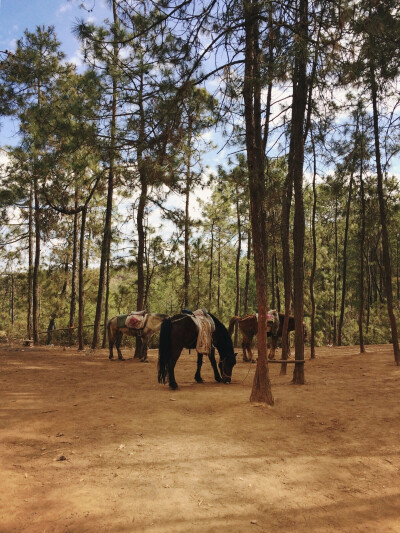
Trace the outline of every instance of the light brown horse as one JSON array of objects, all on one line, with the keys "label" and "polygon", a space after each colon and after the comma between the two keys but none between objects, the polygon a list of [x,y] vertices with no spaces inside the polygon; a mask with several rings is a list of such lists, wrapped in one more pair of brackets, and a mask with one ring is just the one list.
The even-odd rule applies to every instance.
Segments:
[{"label": "light brown horse", "polygon": [[[254,335],[257,335],[258,325],[257,316],[252,314],[241,317],[237,316],[231,317],[228,330],[231,336],[235,325],[237,323],[242,336],[243,361],[248,362],[255,362],[251,347]],[[279,312],[279,326],[277,334],[273,335],[269,331],[266,336],[271,337],[271,345],[268,357],[270,359],[274,359],[277,345],[278,339],[282,337],[282,329],[285,315]],[[295,322],[293,316],[289,316],[288,332],[295,330]],[[303,330],[304,340],[307,336],[307,331],[305,322],[303,322]]]},{"label": "light brown horse", "polygon": [[[144,327],[139,329],[133,328],[129,328],[125,326],[125,320],[119,320],[128,315],[122,315],[116,316],[110,319],[107,327],[108,331],[109,349],[109,359],[113,360],[113,347],[115,343],[119,360],[124,360],[120,348],[122,338],[123,334],[130,336],[139,337],[143,338],[143,346],[146,346],[148,341],[153,334],[160,330],[163,320],[170,316],[166,314],[161,314],[149,313],[144,323]],[[118,323],[123,323],[123,326],[119,326]]]}]

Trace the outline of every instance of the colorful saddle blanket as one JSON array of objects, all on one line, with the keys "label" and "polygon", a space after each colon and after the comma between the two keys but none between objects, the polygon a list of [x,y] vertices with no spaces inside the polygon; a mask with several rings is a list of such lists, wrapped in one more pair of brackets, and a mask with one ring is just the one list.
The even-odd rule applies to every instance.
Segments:
[{"label": "colorful saddle blanket", "polygon": [[137,329],[139,330],[144,328],[147,320],[147,314],[144,310],[139,312],[132,312],[127,315],[121,315],[117,316],[117,327],[121,328],[126,327],[132,329]]},{"label": "colorful saddle blanket", "polygon": [[215,330],[215,324],[213,320],[210,316],[205,309],[197,309],[191,316],[195,323],[198,330],[198,334],[196,346],[196,351],[201,354],[205,354],[209,355],[211,351],[212,347],[212,334]]},{"label": "colorful saddle blanket", "polygon": [[[267,332],[271,332],[271,335],[276,336],[278,332],[280,323],[279,322],[279,315],[277,311],[275,310],[269,310],[267,314]],[[256,316],[258,322],[258,312]]]}]

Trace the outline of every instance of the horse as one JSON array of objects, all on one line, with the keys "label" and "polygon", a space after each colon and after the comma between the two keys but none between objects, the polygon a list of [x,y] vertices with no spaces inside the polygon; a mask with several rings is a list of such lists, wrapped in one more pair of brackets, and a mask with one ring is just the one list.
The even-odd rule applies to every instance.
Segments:
[{"label": "horse", "polygon": [[169,315],[165,314],[161,314],[149,313],[145,319],[144,327],[140,329],[130,328],[126,327],[124,318],[128,315],[119,315],[110,319],[107,326],[109,343],[109,359],[113,360],[113,347],[115,343],[119,360],[124,360],[120,348],[122,338],[123,334],[130,336],[139,337],[143,338],[143,345],[146,345],[151,336],[159,330],[164,319],[168,318]]},{"label": "horse", "polygon": [[[158,371],[158,379],[159,383],[165,383],[168,376],[169,387],[174,390],[178,389],[178,385],[175,379],[174,368],[183,348],[195,349],[198,336],[198,330],[196,325],[191,316],[185,313],[180,313],[164,320],[161,326],[159,348]],[[231,383],[232,370],[236,362],[236,355],[234,351],[232,340],[225,326],[212,314],[208,313],[215,325],[215,329],[212,333],[212,347],[209,355],[209,359],[213,369],[216,382]],[[198,353],[197,358],[197,370],[195,376],[196,383],[202,383],[201,370],[203,359],[203,353]],[[214,345],[219,351],[220,360],[217,368]]]},{"label": "horse", "polygon": [[[235,323],[238,323],[239,329],[241,331],[242,337],[243,361],[246,362],[254,362],[253,355],[251,348],[252,341],[254,336],[257,335],[258,325],[257,316],[253,314],[242,316],[233,316],[230,321],[228,330],[230,335],[232,335]],[[272,335],[269,331],[266,336],[271,337],[271,346],[268,359],[274,359],[277,345],[278,339],[282,337],[282,332],[285,314],[279,312],[279,327],[276,335]],[[289,316],[288,328],[288,332],[295,330],[295,321],[293,316]],[[305,322],[303,320],[303,331],[304,341],[307,337],[307,330]],[[248,352],[249,356],[248,358],[246,352]]]}]

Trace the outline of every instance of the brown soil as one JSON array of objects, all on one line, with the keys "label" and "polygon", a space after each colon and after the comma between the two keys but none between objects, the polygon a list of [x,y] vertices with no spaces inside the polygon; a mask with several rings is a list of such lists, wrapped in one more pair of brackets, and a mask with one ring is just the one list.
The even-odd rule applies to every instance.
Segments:
[{"label": "brown soil", "polygon": [[203,366],[204,385],[194,383],[195,357],[184,352],[176,366],[177,392],[157,383],[156,352],[151,350],[149,365],[132,360],[109,362],[105,350],[81,352],[56,347],[4,347],[0,349],[1,380],[0,495],[0,532],[259,532],[400,532],[400,367],[395,367],[390,346],[369,346],[367,354],[359,355],[357,347],[319,348],[316,361],[306,361],[306,386],[291,386],[292,364],[286,376],[279,376],[280,364],[270,368],[275,404],[273,408],[248,403],[255,366],[237,361],[231,385],[216,384],[208,361]]}]

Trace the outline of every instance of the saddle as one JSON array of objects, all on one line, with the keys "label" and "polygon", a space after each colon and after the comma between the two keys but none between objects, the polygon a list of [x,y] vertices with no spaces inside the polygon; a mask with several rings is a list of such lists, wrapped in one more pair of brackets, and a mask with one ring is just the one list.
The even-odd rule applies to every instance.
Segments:
[{"label": "saddle", "polygon": [[[272,336],[276,336],[278,332],[280,323],[279,319],[279,315],[277,311],[275,310],[269,310],[267,313],[267,332],[270,332]],[[257,322],[258,320],[258,313],[256,313]]]},{"label": "saddle", "polygon": [[127,315],[125,321],[125,325],[126,327],[131,329],[140,330],[144,329],[145,326],[147,321],[148,315],[144,310],[142,311],[131,311],[129,315]]},{"label": "saddle", "polygon": [[205,308],[196,310],[192,313],[187,313],[187,309],[185,313],[189,315],[195,323],[198,333],[196,345],[196,351],[201,354],[205,354],[209,355],[211,353],[212,345],[212,334],[215,330],[215,324],[213,320]]}]

